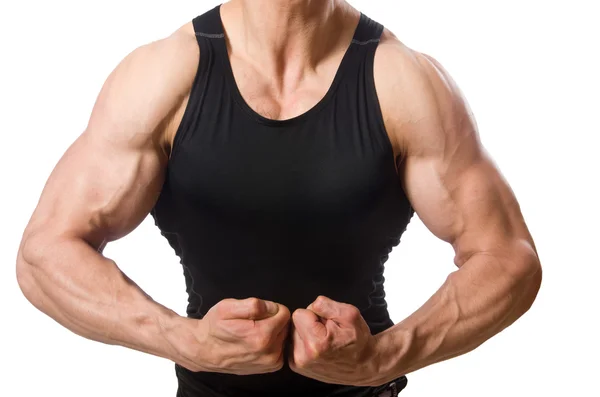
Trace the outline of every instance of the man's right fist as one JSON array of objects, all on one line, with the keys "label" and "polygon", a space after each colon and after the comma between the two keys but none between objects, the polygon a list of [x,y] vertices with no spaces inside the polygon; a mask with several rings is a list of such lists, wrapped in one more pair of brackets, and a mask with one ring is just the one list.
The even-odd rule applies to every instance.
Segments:
[{"label": "man's right fist", "polygon": [[196,328],[193,332],[196,341],[185,348],[186,363],[195,363],[187,368],[193,371],[215,372],[244,375],[274,372],[282,368],[284,362],[283,357],[284,345],[288,332],[290,317],[290,312],[288,308],[276,303],[255,298],[251,298],[240,300],[228,298],[219,302],[209,310],[202,320],[191,320]]}]

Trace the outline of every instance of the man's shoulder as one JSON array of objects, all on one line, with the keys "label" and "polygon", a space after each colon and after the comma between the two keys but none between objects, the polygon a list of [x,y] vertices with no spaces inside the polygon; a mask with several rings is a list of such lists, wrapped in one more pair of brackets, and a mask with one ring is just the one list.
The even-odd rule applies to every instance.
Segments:
[{"label": "man's shoulder", "polygon": [[[139,46],[124,57],[109,75],[102,87],[90,118],[88,129],[113,130],[116,126],[119,131],[128,131],[139,140],[151,139],[159,141],[164,149],[169,149],[169,139],[176,115],[180,114],[185,99],[188,95],[198,70],[199,50],[192,24],[188,22],[168,36]],[[131,139],[126,133],[116,136],[126,140]]]},{"label": "man's shoulder", "polygon": [[175,32],[164,38],[144,45],[135,50],[138,52],[139,62],[145,64],[146,68],[150,73],[154,73],[154,77],[160,77],[157,82],[166,90],[171,89],[177,91],[177,95],[189,90],[196,74],[199,60],[199,48],[191,21],[178,28]]},{"label": "man's shoulder", "polygon": [[[443,112],[447,114],[453,107],[454,102],[462,99],[459,92],[452,79],[437,60],[431,56],[412,49],[402,42],[390,31],[385,30],[382,36],[375,55],[374,64],[374,76],[377,93],[386,128],[398,153],[406,154],[407,148],[415,140],[427,139],[426,135],[439,130],[438,125],[444,122],[441,118]],[[435,141],[441,137],[428,137]]]},{"label": "man's shoulder", "polygon": [[142,80],[151,79],[146,83],[154,83],[164,88],[169,86],[180,87],[180,82],[188,80],[195,75],[199,57],[199,49],[191,22],[185,24],[169,35],[160,39],[141,45],[133,50],[122,62],[130,72]]},{"label": "man's shoulder", "polygon": [[193,26],[191,21],[180,27],[168,36],[141,46],[134,50],[130,55],[131,71],[139,85],[136,92],[146,95],[149,111],[156,111],[164,117],[161,130],[163,142],[167,149],[170,148],[172,140],[186,106],[189,95],[198,70],[200,51]]},{"label": "man's shoulder", "polygon": [[375,62],[386,68],[393,66],[397,66],[400,64],[407,66],[413,61],[417,52],[409,47],[403,42],[392,32],[386,28],[383,31],[378,45],[375,57]]},{"label": "man's shoulder", "polygon": [[[97,98],[86,129],[104,136],[112,131],[116,131],[111,139],[121,140],[124,145],[144,145],[149,139],[166,144],[167,129],[173,114],[177,112],[190,87],[195,76],[200,52],[190,44],[189,26],[185,26],[167,37],[139,46],[126,55],[113,70],[106,79]],[[196,40],[192,29],[191,39]]]}]

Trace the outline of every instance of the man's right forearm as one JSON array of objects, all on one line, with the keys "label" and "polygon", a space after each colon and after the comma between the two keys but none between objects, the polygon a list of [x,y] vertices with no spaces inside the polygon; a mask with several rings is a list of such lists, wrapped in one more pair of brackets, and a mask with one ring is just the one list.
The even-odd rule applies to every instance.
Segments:
[{"label": "man's right forearm", "polygon": [[196,342],[190,320],[179,316],[173,311],[157,303],[124,274],[112,260],[106,258],[85,241],[77,238],[65,238],[31,237],[23,241],[17,260],[17,277],[23,293],[33,305],[73,332],[86,338],[104,343],[123,346],[169,359],[188,368],[194,364],[182,352],[186,341]]}]

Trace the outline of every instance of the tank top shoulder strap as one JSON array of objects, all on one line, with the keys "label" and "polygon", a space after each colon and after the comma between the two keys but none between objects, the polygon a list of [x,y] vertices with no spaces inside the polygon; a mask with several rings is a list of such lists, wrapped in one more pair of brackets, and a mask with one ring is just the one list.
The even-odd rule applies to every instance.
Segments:
[{"label": "tank top shoulder strap", "polygon": [[220,6],[218,6],[196,17],[192,21],[193,26],[197,41],[200,48],[200,60],[199,69],[206,74],[214,62],[215,54],[222,45],[221,41],[225,40],[225,36],[220,17]]},{"label": "tank top shoulder strap", "polygon": [[383,31],[384,27],[379,23],[371,19],[367,16],[361,12],[360,21],[355,32],[352,42],[354,44],[360,45],[364,45],[375,44],[375,48],[379,41]]},{"label": "tank top shoulder strap", "polygon": [[393,153],[392,145],[386,130],[375,86],[374,65],[375,54],[385,27],[361,12],[360,20],[349,48],[350,60],[346,65],[347,69],[344,73],[343,96],[357,99],[350,105],[357,115],[357,119],[365,132],[369,135],[371,141],[388,152]]},{"label": "tank top shoulder strap", "polygon": [[181,145],[191,137],[192,130],[196,129],[199,115],[202,111],[206,96],[209,89],[209,83],[215,76],[213,75],[221,69],[214,66],[218,59],[220,49],[225,36],[220,17],[220,7],[218,6],[192,19],[192,23],[197,43],[199,47],[199,61],[194,81],[189,94],[189,98],[179,126],[175,134],[171,156],[173,158]]},{"label": "tank top shoulder strap", "polygon": [[220,14],[220,6],[218,6],[194,18],[192,22],[193,22],[194,29],[197,37],[202,38],[214,39],[217,38],[224,38],[224,31],[221,23]]},{"label": "tank top shoulder strap", "polygon": [[354,79],[354,85],[359,84],[364,84],[368,86],[374,85],[373,73],[373,64],[375,53],[384,29],[383,25],[371,19],[366,15],[361,13],[360,20],[357,26],[348,51],[350,60],[344,66],[353,71],[344,71],[345,78]]}]

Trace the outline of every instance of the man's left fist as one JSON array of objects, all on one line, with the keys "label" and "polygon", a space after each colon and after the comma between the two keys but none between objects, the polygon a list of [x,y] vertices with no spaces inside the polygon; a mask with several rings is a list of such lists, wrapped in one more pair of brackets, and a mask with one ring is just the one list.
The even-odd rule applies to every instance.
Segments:
[{"label": "man's left fist", "polygon": [[293,371],[305,376],[328,383],[358,386],[370,386],[377,375],[378,365],[378,359],[375,344],[375,339],[360,312],[355,306],[334,301],[324,296],[320,296],[306,309],[297,309],[292,316],[291,340],[292,346],[289,358],[289,365]]}]

